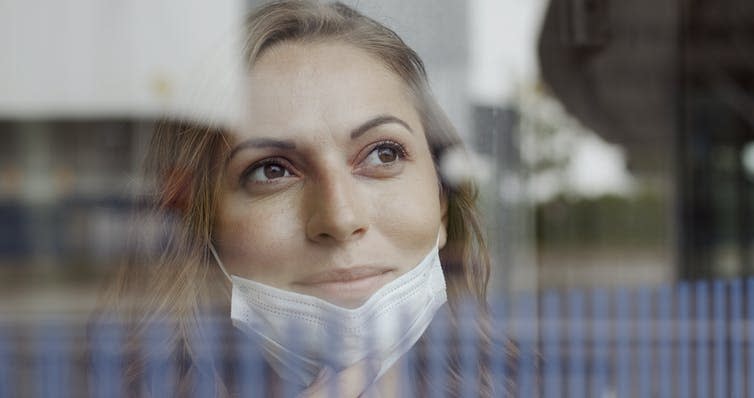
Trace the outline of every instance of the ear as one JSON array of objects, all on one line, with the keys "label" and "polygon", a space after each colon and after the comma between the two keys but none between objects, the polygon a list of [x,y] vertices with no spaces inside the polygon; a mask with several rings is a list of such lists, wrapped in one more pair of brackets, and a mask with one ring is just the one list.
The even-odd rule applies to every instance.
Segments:
[{"label": "ear", "polygon": [[440,195],[441,224],[439,234],[439,240],[438,245],[439,249],[443,249],[447,242],[447,233],[448,211],[448,202],[446,193],[441,188]]}]

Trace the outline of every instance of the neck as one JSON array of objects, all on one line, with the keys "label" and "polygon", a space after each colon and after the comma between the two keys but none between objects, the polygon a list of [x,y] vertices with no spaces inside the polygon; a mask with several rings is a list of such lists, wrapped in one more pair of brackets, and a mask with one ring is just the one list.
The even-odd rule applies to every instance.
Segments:
[{"label": "neck", "polygon": [[406,381],[404,378],[409,376],[406,373],[405,368],[407,364],[403,360],[399,360],[376,381],[369,390],[365,392],[364,396],[368,398],[377,397],[390,397],[405,396],[405,394],[401,394],[402,383]]}]

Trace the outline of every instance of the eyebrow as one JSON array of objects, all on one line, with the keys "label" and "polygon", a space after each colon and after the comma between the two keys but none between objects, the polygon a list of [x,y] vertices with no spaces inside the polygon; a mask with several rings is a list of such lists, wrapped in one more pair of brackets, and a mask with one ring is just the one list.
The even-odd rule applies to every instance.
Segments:
[{"label": "eyebrow", "polygon": [[291,140],[281,140],[269,138],[252,138],[242,142],[233,149],[228,156],[228,160],[232,159],[239,151],[249,148],[273,148],[290,150],[296,147],[295,143]]},{"label": "eyebrow", "polygon": [[[240,143],[232,149],[227,159],[230,161],[239,151],[250,148],[273,148],[291,150],[296,148],[295,143],[291,140],[282,140],[271,138],[251,138]],[[350,140],[356,139],[375,127],[385,124],[395,123],[400,125],[413,134],[411,127],[404,121],[392,115],[379,115],[370,119],[354,129],[350,133]]]},{"label": "eyebrow", "polygon": [[409,125],[404,121],[394,116],[388,115],[379,115],[369,120],[362,124],[358,127],[351,131],[350,136],[352,140],[359,137],[368,131],[376,127],[384,124],[395,123],[401,125],[411,133],[413,134],[413,131]]}]

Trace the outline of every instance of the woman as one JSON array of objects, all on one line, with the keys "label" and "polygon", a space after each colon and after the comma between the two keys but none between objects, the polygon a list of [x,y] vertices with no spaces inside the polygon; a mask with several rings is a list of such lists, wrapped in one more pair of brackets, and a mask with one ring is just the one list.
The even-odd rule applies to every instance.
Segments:
[{"label": "woman", "polygon": [[[197,321],[209,312],[227,315],[230,304],[235,325],[249,334],[267,334],[237,312],[248,300],[242,293],[247,287],[272,296],[302,297],[324,307],[335,305],[337,314],[364,307],[387,286],[399,284],[423,264],[431,270],[432,253],[438,251],[452,322],[457,322],[460,302],[470,298],[484,315],[489,263],[474,203],[475,193],[470,184],[451,186],[441,179],[439,163],[444,153],[462,145],[454,129],[431,96],[422,61],[394,32],[342,4],[325,5],[312,1],[280,1],[264,6],[249,17],[246,60],[249,67],[247,125],[241,128],[198,127],[194,124],[168,123],[153,136],[146,173],[156,180],[151,217],[170,227],[164,245],[155,251],[139,250],[143,255],[124,267],[109,294],[111,306],[123,310],[135,326],[129,336],[131,347],[127,381],[132,394],[150,393],[142,377],[150,355],[135,354],[150,324],[164,318],[177,321],[164,344],[183,361],[178,373],[179,396],[191,389],[191,378],[201,372],[213,374],[216,395],[232,397],[234,389],[219,366],[197,361]],[[342,368],[301,375],[303,396],[326,396],[331,384],[340,387],[342,396],[358,396],[367,390],[392,396],[400,372],[392,361],[372,362],[355,355],[360,360]],[[441,388],[457,395],[461,384],[460,354],[452,349]],[[427,380],[425,338],[416,343],[418,383],[425,392],[438,381]],[[481,357],[473,384],[481,396],[493,394],[485,358]],[[283,385],[294,379],[269,351],[267,357],[280,379],[272,385]],[[482,352],[489,353],[490,339],[484,320],[475,325]]]}]

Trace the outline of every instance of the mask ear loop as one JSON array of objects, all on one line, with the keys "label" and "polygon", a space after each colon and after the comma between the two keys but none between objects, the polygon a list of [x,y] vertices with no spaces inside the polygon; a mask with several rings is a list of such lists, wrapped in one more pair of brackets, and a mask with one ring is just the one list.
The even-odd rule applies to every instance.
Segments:
[{"label": "mask ear loop", "polygon": [[210,241],[209,246],[209,248],[216,262],[220,268],[221,270],[227,278],[232,284],[232,279],[230,275],[226,270],[215,249],[213,244]]}]

